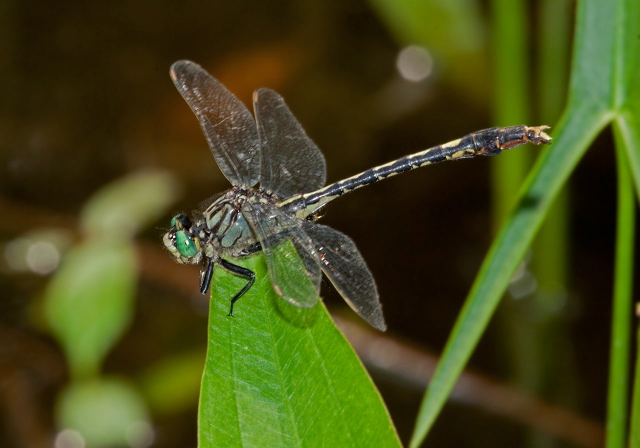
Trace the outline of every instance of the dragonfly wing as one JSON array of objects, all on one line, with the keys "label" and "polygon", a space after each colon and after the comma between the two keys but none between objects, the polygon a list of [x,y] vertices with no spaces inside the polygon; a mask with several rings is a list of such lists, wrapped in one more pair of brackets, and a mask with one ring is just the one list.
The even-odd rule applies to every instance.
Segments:
[{"label": "dragonfly wing", "polygon": [[262,187],[282,198],[288,198],[297,194],[313,191],[324,186],[326,179],[326,162],[320,150],[307,135],[280,95],[269,89],[264,88],[256,90],[254,94],[254,109],[262,151],[260,175],[260,182]]},{"label": "dragonfly wing", "polygon": [[216,161],[225,177],[234,185],[246,188],[254,186],[259,181],[260,145],[255,120],[244,104],[199,65],[185,60],[173,64],[169,73],[177,88],[197,117]]},{"label": "dragonfly wing", "polygon": [[253,204],[247,203],[243,212],[256,234],[264,253],[269,274],[275,291],[288,302],[300,308],[310,308],[314,306],[319,298],[321,274],[318,255],[312,240],[304,231],[301,226],[301,220],[285,214],[275,206],[268,204]]},{"label": "dragonfly wing", "polygon": [[322,270],[352,309],[373,327],[382,331],[387,330],[376,285],[374,279],[363,258],[353,241],[346,235],[330,227],[305,221],[304,228],[306,232],[313,240],[320,257]]}]

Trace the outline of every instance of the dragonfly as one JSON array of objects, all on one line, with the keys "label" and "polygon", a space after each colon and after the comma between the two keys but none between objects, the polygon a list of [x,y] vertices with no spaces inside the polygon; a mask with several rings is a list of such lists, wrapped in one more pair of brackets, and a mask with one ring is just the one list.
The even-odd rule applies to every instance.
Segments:
[{"label": "dragonfly", "polygon": [[491,156],[524,144],[550,144],[552,138],[544,132],[549,126],[525,126],[496,127],[471,133],[463,137],[395,160],[326,186],[326,163],[322,152],[309,137],[279,94],[264,87],[253,93],[253,114],[221,83],[196,63],[183,60],[172,64],[170,75],[176,87],[196,115],[215,160],[232,187],[213,199],[191,217],[181,213],[172,218],[171,227],[163,238],[164,245],[179,264],[201,264],[200,292],[206,295],[216,265],[248,281],[230,300],[229,316],[233,315],[234,304],[252,287],[256,277],[253,271],[237,264],[237,260],[260,251],[264,253],[269,277],[274,290],[281,298],[299,308],[311,308],[318,302],[323,272],[352,309],[374,328],[384,331],[386,327],[378,292],[372,273],[352,239],[331,227],[317,223],[321,210],[332,200],[349,192],[398,174],[442,161],[469,158],[481,155]]}]

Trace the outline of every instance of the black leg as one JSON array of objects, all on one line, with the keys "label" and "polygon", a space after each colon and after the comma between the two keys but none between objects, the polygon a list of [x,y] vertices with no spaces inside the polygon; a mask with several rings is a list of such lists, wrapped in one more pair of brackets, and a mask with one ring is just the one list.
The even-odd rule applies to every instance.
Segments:
[{"label": "black leg", "polygon": [[201,294],[205,295],[211,283],[212,276],[214,264],[213,260],[211,258],[207,258],[205,263],[201,269],[200,276],[200,290]]},{"label": "black leg", "polygon": [[222,267],[233,273],[248,279],[247,284],[231,299],[230,306],[230,310],[228,316],[232,316],[233,308],[235,303],[253,284],[255,280],[255,273],[248,269],[231,263],[223,259],[220,259],[220,263]]},{"label": "black leg", "polygon": [[254,253],[258,252],[262,250],[261,243],[257,242],[242,251],[241,255],[244,256],[250,255]]}]

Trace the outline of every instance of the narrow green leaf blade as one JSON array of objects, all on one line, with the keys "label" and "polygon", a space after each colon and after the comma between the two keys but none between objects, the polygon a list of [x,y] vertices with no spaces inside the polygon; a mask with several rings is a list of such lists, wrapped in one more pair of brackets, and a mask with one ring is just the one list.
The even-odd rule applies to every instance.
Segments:
[{"label": "narrow green leaf blade", "polygon": [[633,391],[629,425],[630,429],[629,434],[629,442],[628,444],[629,448],[636,448],[640,447],[640,329],[636,329],[636,341],[635,364],[633,380]]},{"label": "narrow green leaf blade", "polygon": [[517,266],[520,262],[553,201],[593,139],[612,118],[614,66],[616,16],[619,12],[608,0],[581,1],[578,11],[569,104],[560,125],[554,129],[554,144],[538,162],[524,187],[518,207],[505,224],[488,254],[446,346],[441,362],[431,381],[420,410],[411,443],[412,448],[419,446],[430,429],[489,321]]},{"label": "narrow green leaf blade", "polygon": [[617,117],[615,129],[619,137],[618,142],[625,146],[637,195],[640,199],[640,38],[640,24],[637,18],[640,14],[640,3],[635,0],[624,0],[624,14],[621,14],[621,24],[618,30],[622,44],[622,50],[619,55],[619,67],[620,85],[618,91],[617,98],[621,105],[621,110]]},{"label": "narrow green leaf blade", "polygon": [[[639,412],[640,408],[640,373],[636,364],[632,390],[628,389],[634,369],[631,356],[632,341],[634,269],[635,211],[640,193],[640,40],[638,36],[640,29],[637,18],[640,13],[640,3],[634,0],[622,0],[623,13],[619,15],[618,36],[621,48],[617,55],[618,81],[617,86],[616,105],[622,105],[613,125],[616,148],[619,178],[618,219],[614,292],[607,417],[607,446],[613,448],[625,446],[634,447],[640,446]],[[634,199],[630,190],[635,185],[636,198]]]},{"label": "narrow green leaf blade", "polygon": [[636,203],[623,140],[615,125],[614,132],[616,140],[616,147],[618,182],[618,202],[614,280],[608,389],[607,404],[606,447],[611,448],[624,448],[625,444],[628,418],[628,407],[630,394],[629,381],[631,369],[631,334],[633,285],[634,269],[635,213]]},{"label": "narrow green leaf blade", "polygon": [[[552,149],[547,150],[534,169],[518,207],[503,226],[484,262],[452,332],[439,365],[430,383],[419,414],[411,446],[418,446],[431,427],[494,312],[496,307],[510,280],[559,190],[591,142],[607,122],[604,116],[587,111],[568,117],[569,121],[559,127],[559,133]],[[584,125],[588,125],[589,132],[585,132]]]},{"label": "narrow green leaf blade", "polygon": [[263,256],[259,254],[242,261],[242,265],[256,272],[256,283],[236,304],[233,317],[227,317],[230,299],[247,281],[218,268],[214,274],[210,313],[208,350],[200,400],[199,419],[199,447],[300,447],[305,446],[394,447],[400,444],[383,402],[359,360],[340,332],[336,329],[322,304],[310,309],[299,309],[287,303],[274,292],[268,279]]}]

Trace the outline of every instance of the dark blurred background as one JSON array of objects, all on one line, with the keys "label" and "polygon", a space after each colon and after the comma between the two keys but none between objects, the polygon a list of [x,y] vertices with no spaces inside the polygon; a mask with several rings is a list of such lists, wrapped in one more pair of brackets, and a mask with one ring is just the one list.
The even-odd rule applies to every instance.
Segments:
[{"label": "dark blurred background", "polygon": [[[134,376],[165,356],[205,347],[206,338],[206,301],[197,294],[198,271],[172,264],[162,249],[161,235],[175,211],[189,211],[209,196],[229,187],[210,154],[197,121],[168,78],[168,68],[178,58],[197,61],[248,105],[253,89],[267,86],[281,93],[296,116],[326,156],[330,183],[370,167],[486,127],[520,122],[492,123],[491,71],[510,67],[492,67],[488,46],[489,8],[484,2],[452,2],[454,23],[439,17],[424,17],[424,27],[452,37],[431,47],[408,48],[397,29],[392,32],[378,2],[361,0],[259,1],[213,1],[61,2],[5,0],[0,8],[0,155],[2,159],[0,244],[4,247],[28,230],[55,227],[74,228],[81,205],[102,186],[128,173],[151,168],[169,170],[183,186],[179,202],[138,239],[149,250],[145,264],[168,263],[176,282],[142,269],[135,320],[122,342],[111,353],[104,371]],[[322,221],[352,236],[377,280],[389,328],[388,335],[438,353],[442,348],[492,238],[490,175],[492,159],[483,158],[429,167],[382,182],[335,201],[328,208]],[[569,356],[552,362],[572,364],[570,412],[601,422],[604,415],[615,201],[615,183],[609,137],[598,140],[572,179],[569,284],[564,304],[558,311],[566,326],[562,342]],[[37,300],[50,277],[15,269],[6,255],[1,259],[0,344],[11,344],[28,358],[0,357],[0,414],[0,446],[17,447],[34,431],[54,432],[52,408],[57,389],[66,382],[64,362],[54,343],[37,324]],[[520,446],[532,429],[504,415],[497,416],[480,405],[454,403],[448,406],[427,443],[431,446]],[[510,384],[512,371],[506,349],[508,325],[498,323],[490,328],[471,362],[472,368],[499,383]],[[404,442],[408,439],[422,394],[419,387],[373,371]],[[196,400],[179,412],[154,415],[155,447],[195,446]],[[331,310],[348,314],[336,292],[327,284],[322,289]],[[551,446],[577,446],[551,437]],[[516,151],[540,151],[526,146]],[[556,399],[541,396],[552,405]]]}]

